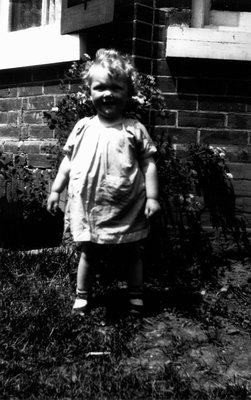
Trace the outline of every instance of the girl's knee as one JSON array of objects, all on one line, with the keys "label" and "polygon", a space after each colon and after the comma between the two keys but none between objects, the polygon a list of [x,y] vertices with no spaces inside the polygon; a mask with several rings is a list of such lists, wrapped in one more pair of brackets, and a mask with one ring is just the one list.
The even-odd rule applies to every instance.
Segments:
[{"label": "girl's knee", "polygon": [[89,263],[93,263],[94,262],[95,250],[93,247],[93,244],[90,242],[85,242],[81,244],[78,249],[80,252],[80,259]]}]

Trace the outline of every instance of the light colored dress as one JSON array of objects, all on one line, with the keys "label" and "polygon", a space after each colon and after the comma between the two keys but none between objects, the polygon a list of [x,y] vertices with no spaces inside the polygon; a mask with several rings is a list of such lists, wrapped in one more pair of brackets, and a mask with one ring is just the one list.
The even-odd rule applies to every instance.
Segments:
[{"label": "light colored dress", "polygon": [[89,118],[83,118],[77,123],[69,136],[64,148],[65,153],[70,157],[71,162],[68,192],[68,199],[65,216],[66,230],[69,223],[74,242],[81,242],[89,241],[102,244],[133,242],[145,238],[148,234],[149,229],[148,222],[144,214],[146,198],[144,176],[140,168],[140,161],[156,153],[156,149],[144,126],[139,121],[132,119],[125,119],[105,127],[97,116]]}]

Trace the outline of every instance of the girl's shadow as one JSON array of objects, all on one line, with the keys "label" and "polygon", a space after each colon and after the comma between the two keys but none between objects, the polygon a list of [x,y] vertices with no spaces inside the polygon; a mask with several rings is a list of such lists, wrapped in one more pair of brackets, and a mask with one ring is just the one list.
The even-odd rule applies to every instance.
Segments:
[{"label": "girl's shadow", "polygon": [[[166,311],[175,309],[188,314],[193,315],[200,304],[202,300],[201,294],[187,291],[184,291],[183,288],[168,289],[162,288],[150,288],[146,286],[143,294],[144,306],[141,314],[135,317],[141,318],[148,317],[152,317]],[[105,307],[106,311],[106,319],[110,321],[115,321],[122,318],[126,318],[130,314],[129,305],[128,293],[126,288],[116,287],[116,282],[113,287],[109,287],[103,288],[103,293],[98,294],[93,297],[92,306],[94,308]]]}]

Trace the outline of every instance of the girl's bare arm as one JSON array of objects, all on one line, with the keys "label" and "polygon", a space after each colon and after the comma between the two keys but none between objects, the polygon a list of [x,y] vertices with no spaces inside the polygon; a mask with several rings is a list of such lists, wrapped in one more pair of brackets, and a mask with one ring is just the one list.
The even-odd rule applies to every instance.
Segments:
[{"label": "girl's bare arm", "polygon": [[48,211],[53,212],[51,211],[56,211],[59,205],[60,195],[67,185],[69,180],[70,164],[70,160],[68,156],[65,156],[60,165],[59,170],[51,188],[51,193],[48,199],[47,203],[47,207]]},{"label": "girl's bare arm", "polygon": [[158,182],[157,170],[155,162],[153,158],[149,157],[147,158],[141,162],[141,167],[145,177],[146,197],[147,199],[145,209],[145,216],[146,214],[147,218],[150,217],[159,211],[160,211],[160,205],[158,199],[159,195]]}]

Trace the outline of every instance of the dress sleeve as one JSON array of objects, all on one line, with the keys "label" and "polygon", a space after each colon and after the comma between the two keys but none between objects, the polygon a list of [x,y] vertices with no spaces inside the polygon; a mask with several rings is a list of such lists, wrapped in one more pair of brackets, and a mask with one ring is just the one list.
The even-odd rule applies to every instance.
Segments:
[{"label": "dress sleeve", "polygon": [[75,143],[76,143],[76,139],[78,135],[82,130],[82,129],[84,126],[87,119],[88,118],[83,118],[77,122],[69,135],[67,140],[63,148],[63,150],[64,154],[69,156],[70,157],[71,157]]},{"label": "dress sleeve", "polygon": [[143,124],[139,122],[137,122],[135,131],[135,135],[137,142],[138,150],[140,159],[142,160],[149,157],[153,155],[157,152],[157,150],[147,130]]}]

